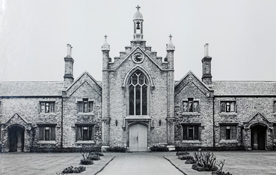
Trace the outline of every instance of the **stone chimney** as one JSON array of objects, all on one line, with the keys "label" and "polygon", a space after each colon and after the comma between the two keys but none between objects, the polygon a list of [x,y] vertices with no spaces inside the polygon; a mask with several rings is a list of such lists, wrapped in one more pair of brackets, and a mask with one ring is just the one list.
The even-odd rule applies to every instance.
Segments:
[{"label": "stone chimney", "polygon": [[72,57],[72,49],[73,47],[69,44],[67,44],[67,55],[64,59],[65,63],[65,67],[64,82],[64,87],[66,88],[70,86],[73,82],[74,80],[73,73],[73,69],[74,59]]},{"label": "stone chimney", "polygon": [[209,44],[207,42],[204,47],[204,58],[202,60],[202,78],[203,84],[204,82],[207,86],[211,87],[212,85],[212,80],[211,67],[211,63],[212,57],[210,57],[208,52],[209,52],[208,48]]}]

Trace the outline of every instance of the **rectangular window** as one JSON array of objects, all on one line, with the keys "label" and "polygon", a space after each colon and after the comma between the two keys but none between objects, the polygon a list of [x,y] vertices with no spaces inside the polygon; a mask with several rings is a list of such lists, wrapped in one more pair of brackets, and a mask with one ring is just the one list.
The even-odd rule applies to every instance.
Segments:
[{"label": "rectangular window", "polygon": [[40,102],[40,113],[54,113],[55,111],[55,102]]},{"label": "rectangular window", "polygon": [[220,103],[220,111],[223,112],[236,112],[236,102],[234,101],[223,101],[221,102]]},{"label": "rectangular window", "polygon": [[38,125],[39,131],[39,140],[44,141],[48,141],[55,140],[55,125]]},{"label": "rectangular window", "polygon": [[[273,104],[273,112],[276,113],[276,101],[274,101]],[[0,103],[0,105],[1,105],[1,104]]]},{"label": "rectangular window", "polygon": [[88,99],[83,99],[83,101],[78,101],[77,103],[77,107],[78,113],[88,113],[93,111],[93,101],[88,101]]},{"label": "rectangular window", "polygon": [[235,125],[221,125],[220,128],[220,139],[223,140],[236,140],[237,138],[237,126]]},{"label": "rectangular window", "polygon": [[274,135],[274,139],[276,139],[276,124],[273,125]]},{"label": "rectangular window", "polygon": [[94,125],[78,125],[76,126],[77,130],[76,137],[77,135],[77,141],[88,140],[86,141],[90,140],[93,140],[94,138],[93,139],[94,129]]},{"label": "rectangular window", "polygon": [[199,140],[199,129],[200,125],[182,125],[183,129],[183,140]]},{"label": "rectangular window", "polygon": [[188,101],[183,101],[183,112],[199,112],[199,101],[195,101],[193,98],[189,98]]}]

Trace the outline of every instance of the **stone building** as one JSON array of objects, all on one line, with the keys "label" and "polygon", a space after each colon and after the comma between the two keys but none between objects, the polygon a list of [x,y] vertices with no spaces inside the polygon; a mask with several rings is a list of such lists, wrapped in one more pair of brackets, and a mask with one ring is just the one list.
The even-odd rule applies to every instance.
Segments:
[{"label": "stone building", "polygon": [[200,79],[190,71],[179,81],[174,81],[174,55],[175,47],[170,39],[166,47],[167,55],[163,58],[157,56],[157,52],[153,51],[151,47],[146,45],[143,35],[144,19],[138,7],[133,19],[134,31],[130,46],[126,46],[124,51],[120,52],[118,57],[111,59],[109,55],[110,47],[106,40],[102,48],[102,81],[96,81],[88,72],[84,72],[80,77],[74,80],[73,71],[74,60],[71,53],[72,48],[70,44],[67,45],[67,55],[64,59],[65,63],[64,81],[56,82],[0,82],[0,147],[2,152],[25,152],[43,150],[68,150],[93,145],[104,149],[117,146],[126,148],[131,151],[147,151],[153,145],[164,145],[172,149],[202,148],[211,149],[250,149],[272,150],[276,141],[276,82],[220,81],[212,81],[211,64],[212,59],[208,54],[208,44],[205,45],[205,55],[202,61],[202,78]]}]

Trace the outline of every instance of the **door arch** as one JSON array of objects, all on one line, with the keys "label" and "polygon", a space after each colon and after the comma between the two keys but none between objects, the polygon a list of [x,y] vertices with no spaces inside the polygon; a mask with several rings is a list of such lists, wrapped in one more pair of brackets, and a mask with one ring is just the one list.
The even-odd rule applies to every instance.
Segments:
[{"label": "door arch", "polygon": [[266,135],[267,127],[262,125],[255,125],[251,127],[251,146],[253,150],[265,150],[266,148]]},{"label": "door arch", "polygon": [[147,126],[140,124],[134,124],[129,127],[129,150],[132,151],[147,151]]},{"label": "door arch", "polygon": [[9,148],[9,152],[22,152],[24,149],[24,138],[25,128],[23,126],[19,125],[13,125],[8,128],[8,136]]}]

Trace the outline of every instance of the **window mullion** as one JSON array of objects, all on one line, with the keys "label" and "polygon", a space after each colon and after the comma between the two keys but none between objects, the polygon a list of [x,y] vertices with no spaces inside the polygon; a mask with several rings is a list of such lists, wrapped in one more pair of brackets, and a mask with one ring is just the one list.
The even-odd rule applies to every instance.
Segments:
[{"label": "window mullion", "polygon": [[140,115],[144,114],[141,112],[143,112],[142,109],[142,102],[143,104],[142,97],[143,93],[142,90],[142,86],[140,84],[139,88],[140,86]]},{"label": "window mullion", "polygon": [[136,86],[134,86],[134,115],[136,115],[136,101],[137,103],[136,98]]}]

